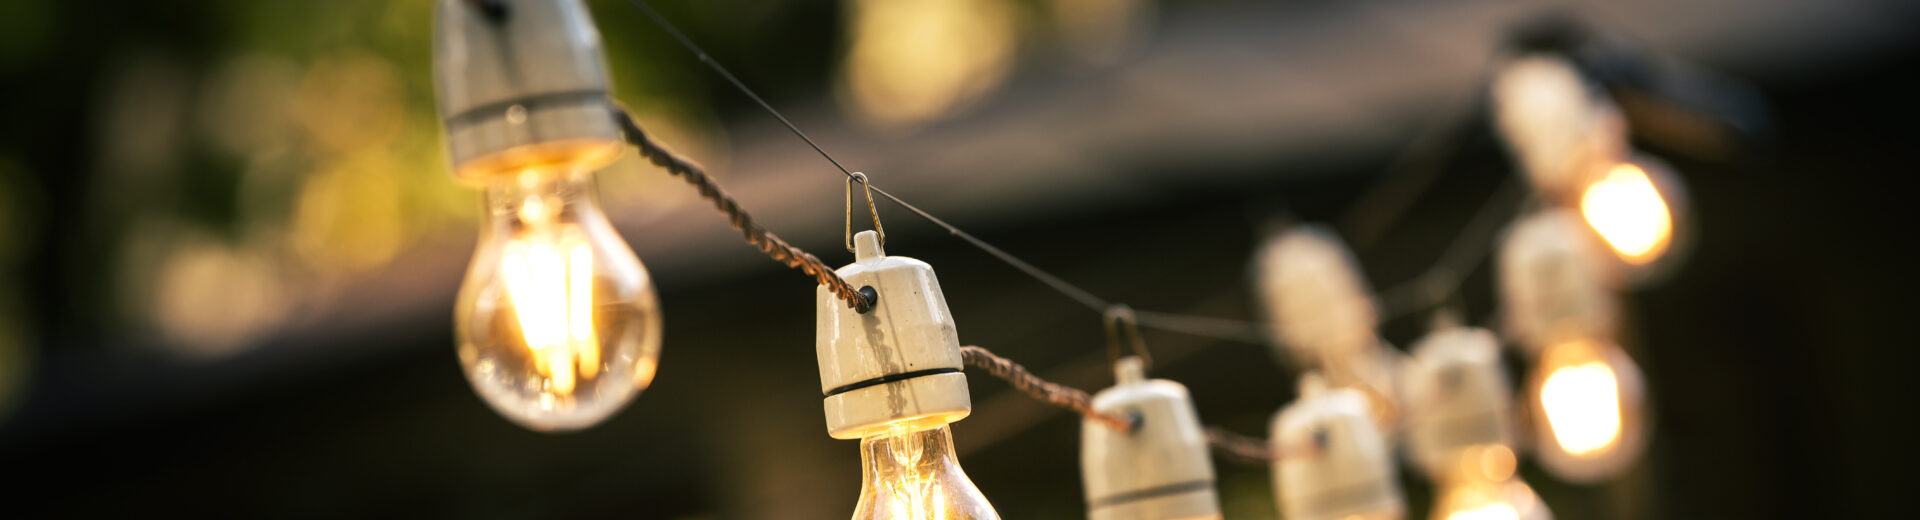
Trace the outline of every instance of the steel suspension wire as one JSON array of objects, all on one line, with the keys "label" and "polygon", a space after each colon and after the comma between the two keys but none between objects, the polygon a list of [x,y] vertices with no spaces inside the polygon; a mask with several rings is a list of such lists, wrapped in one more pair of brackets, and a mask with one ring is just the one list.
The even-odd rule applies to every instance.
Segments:
[{"label": "steel suspension wire", "polygon": [[[1102,298],[1001,249],[871,183],[866,177],[847,168],[782,114],[642,0],[628,1],[706,65],[784,126],[851,180],[856,180],[875,193],[1097,313],[1108,313],[1124,304]],[[698,187],[703,196],[713,201],[748,242],[775,259],[815,277],[817,281],[862,313],[873,304],[874,295],[853,288],[816,257],[787,243],[760,227],[695,164],[650,141],[623,111],[616,116],[632,143],[654,164]],[[1467,272],[1483,260],[1500,215],[1501,202],[1517,185],[1510,179],[1472,218],[1433,268],[1411,281],[1382,293],[1383,316],[1392,317],[1435,305],[1457,291]],[[1093,411],[1087,392],[1041,379],[1020,365],[978,346],[962,347],[963,361],[1011,383],[1015,388],[1046,403],[1060,406],[1124,432],[1136,427],[1131,420]],[[1173,332],[1260,345],[1269,343],[1265,324],[1222,318],[1139,311],[1133,313],[1137,325]],[[1258,440],[1210,427],[1208,441],[1219,450],[1250,460],[1273,460],[1277,455]],[[1424,145],[1415,149],[1430,150],[1436,145]]]},{"label": "steel suspension wire", "polygon": [[1525,192],[1522,180],[1508,176],[1472,216],[1429,269],[1416,277],[1379,293],[1380,316],[1382,321],[1387,321],[1441,304],[1458,292],[1465,279],[1489,254],[1500,226],[1513,211]]},{"label": "steel suspension wire", "polygon": [[[1094,312],[1105,313],[1117,303],[1096,295],[1013,255],[869,182],[863,183],[873,192],[1007,264]],[[631,4],[698,58],[705,65],[750,99],[850,179],[855,178],[855,173],[837,160],[770,104],[695,43],[643,0],[628,0]],[[1254,344],[1265,344],[1259,324],[1215,318],[1195,317],[1179,317],[1163,313],[1141,312],[1141,325],[1157,329]]]}]

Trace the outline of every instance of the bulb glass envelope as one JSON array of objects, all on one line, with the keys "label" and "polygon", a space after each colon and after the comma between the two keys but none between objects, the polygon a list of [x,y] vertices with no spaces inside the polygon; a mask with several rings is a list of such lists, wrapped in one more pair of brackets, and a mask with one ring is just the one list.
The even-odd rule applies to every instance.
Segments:
[{"label": "bulb glass envelope", "polygon": [[1535,453],[1542,467],[1559,478],[1578,483],[1591,483],[1610,479],[1629,469],[1641,456],[1648,431],[1644,382],[1637,366],[1618,346],[1605,342],[1575,340],[1548,347],[1543,353],[1531,375],[1529,402]]},{"label": "bulb glass envelope", "polygon": [[1618,261],[1624,282],[1633,286],[1648,286],[1664,280],[1679,268],[1690,254],[1695,233],[1688,192],[1670,166],[1654,157],[1636,154],[1623,161],[1599,167],[1591,172],[1580,194],[1577,206],[1584,220]]}]

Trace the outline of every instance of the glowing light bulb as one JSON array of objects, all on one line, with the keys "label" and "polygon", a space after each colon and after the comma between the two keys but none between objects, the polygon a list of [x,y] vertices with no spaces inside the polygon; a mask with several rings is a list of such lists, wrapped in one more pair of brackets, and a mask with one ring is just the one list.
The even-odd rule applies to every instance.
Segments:
[{"label": "glowing light bulb", "polygon": [[589,171],[550,167],[497,176],[487,187],[484,230],[461,291],[456,313],[459,359],[477,393],[497,412],[530,429],[545,431],[581,429],[597,423],[618,410],[652,381],[660,343],[661,319],[653,286],[647,271],[597,207]]},{"label": "glowing light bulb", "polygon": [[1666,252],[1673,236],[1674,224],[1671,210],[1657,187],[1644,169],[1632,163],[1623,163],[1612,167],[1596,181],[1586,187],[1580,199],[1580,209],[1586,221],[1622,259],[1633,265],[1643,265],[1657,259]]},{"label": "glowing light bulb", "polygon": [[947,422],[943,417],[914,421],[897,421],[861,440],[863,475],[863,486],[853,519],[933,520],[999,519],[998,515],[984,496],[965,474],[956,459]]},{"label": "glowing light bulb", "polygon": [[1616,374],[1602,362],[1590,362],[1580,365],[1560,368],[1548,375],[1542,386],[1540,396],[1547,422],[1560,446],[1573,455],[1583,455],[1595,452],[1618,440],[1621,433],[1621,415]]},{"label": "glowing light bulb", "polygon": [[1492,444],[1464,448],[1455,460],[1454,468],[1440,479],[1441,490],[1431,516],[1432,520],[1550,520],[1553,516],[1528,485],[1518,479],[1515,473],[1516,461],[1513,451],[1505,445]]},{"label": "glowing light bulb", "polygon": [[1535,413],[1536,446],[1543,467],[1565,479],[1578,482],[1591,482],[1619,474],[1636,459],[1641,448],[1643,401],[1639,371],[1617,346],[1593,341],[1573,341],[1550,346],[1544,351],[1534,376],[1532,403]]}]

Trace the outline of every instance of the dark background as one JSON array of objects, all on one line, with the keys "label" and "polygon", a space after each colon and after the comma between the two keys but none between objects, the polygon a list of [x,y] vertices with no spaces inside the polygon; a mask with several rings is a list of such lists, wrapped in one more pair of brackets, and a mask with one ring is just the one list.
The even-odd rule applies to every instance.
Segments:
[{"label": "dark background", "polygon": [[[472,394],[453,357],[449,309],[472,238],[471,196],[445,174],[428,77],[430,8],[410,2],[27,2],[0,7],[0,64],[7,104],[0,156],[0,467],[12,476],[0,508],[27,518],[155,515],[737,518],[835,518],[850,512],[860,479],[855,444],[824,435],[812,356],[812,287],[735,241],[721,219],[659,172],[624,162],[602,177],[606,203],[659,282],[667,325],[660,377],[624,411],[593,430],[560,436],[527,432],[494,415]],[[1401,152],[1439,128],[1438,176],[1358,255],[1376,289],[1420,275],[1513,170],[1473,103],[1477,75],[1515,26],[1552,11],[1591,27],[1593,40],[1733,85],[1707,99],[1758,94],[1757,126],[1735,130],[1724,147],[1672,138],[1665,110],[1630,111],[1638,148],[1672,163],[1688,188],[1697,237],[1691,257],[1662,285],[1626,293],[1629,348],[1648,377],[1654,432],[1646,457],[1621,480],[1595,487],[1560,483],[1523,459],[1522,474],[1559,518],[1776,518],[1893,516],[1910,507],[1912,373],[1909,177],[1920,172],[1912,5],[1836,1],[1788,24],[1714,1],[1652,7],[1229,1],[1165,3],[1149,9],[1139,41],[1108,63],[1078,61],[1047,24],[1047,2],[1011,2],[1020,39],[1000,82],[967,105],[907,126],[861,126],[855,103],[834,86],[852,41],[849,3],[659,2],[661,10],[856,169],[1004,249],[1105,297],[1150,310],[1259,320],[1247,277],[1251,252],[1274,218],[1349,224],[1389,210],[1360,202],[1380,186],[1407,182]],[[620,1],[594,2],[623,100],[714,168],[769,227],[839,264],[839,177]],[[890,250],[935,264],[966,343],[983,345],[1063,382],[1090,389],[1107,384],[1099,316],[884,202]],[[970,370],[976,413],[953,430],[968,473],[1008,518],[1080,517],[1077,422]],[[1158,375],[1190,386],[1203,420],[1254,436],[1292,395],[1294,371],[1264,347],[1148,330]],[[1267,468],[1218,460],[1227,518],[1273,516]],[[294,91],[224,113],[223,73],[264,57],[275,72],[237,75]],[[1188,89],[1209,105],[1132,103],[1137,70],[1169,65],[1192,74],[1141,89]],[[1472,323],[1494,320],[1491,268],[1480,263],[1461,294]],[[259,110],[290,114],[256,134],[221,138],[222,122]],[[1407,346],[1426,326],[1420,314],[1383,323],[1387,340]],[[1424,518],[1430,487],[1408,476],[1409,518]],[[1326,93],[1397,91],[1380,104]],[[1245,85],[1261,69],[1298,83]],[[325,213],[311,197],[337,197],[345,212]],[[1761,1],[1751,11],[1795,11]]]}]

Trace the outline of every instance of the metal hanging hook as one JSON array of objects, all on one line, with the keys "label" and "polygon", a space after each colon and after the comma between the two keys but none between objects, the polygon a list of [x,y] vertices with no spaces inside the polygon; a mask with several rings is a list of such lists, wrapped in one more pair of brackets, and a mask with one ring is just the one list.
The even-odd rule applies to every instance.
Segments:
[{"label": "metal hanging hook", "polygon": [[855,247],[853,241],[853,205],[852,190],[855,182],[861,184],[864,190],[868,208],[872,218],[874,230],[878,236],[880,245],[885,246],[885,235],[873,197],[871,184],[867,176],[861,172],[852,172],[847,179],[846,191],[845,246],[849,252],[855,252]]},{"label": "metal hanging hook", "polygon": [[1109,306],[1104,313],[1104,322],[1107,334],[1110,364],[1117,364],[1122,357],[1121,338],[1122,334],[1130,336],[1130,345],[1133,355],[1141,358],[1142,368],[1150,368],[1153,360],[1146,347],[1143,336],[1140,331],[1137,317],[1131,307],[1125,304],[1116,303]]}]

